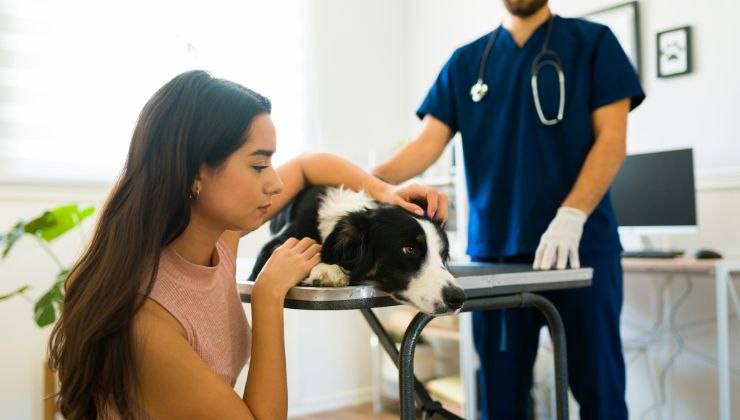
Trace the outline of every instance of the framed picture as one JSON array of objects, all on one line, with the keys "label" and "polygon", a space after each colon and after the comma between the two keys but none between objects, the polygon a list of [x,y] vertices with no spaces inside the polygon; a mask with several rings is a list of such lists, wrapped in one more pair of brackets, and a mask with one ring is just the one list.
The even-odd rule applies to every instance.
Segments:
[{"label": "framed picture", "polygon": [[657,33],[656,43],[657,57],[657,69],[658,77],[665,78],[690,73],[692,69],[691,66],[691,28],[688,26],[684,27],[676,28]]},{"label": "framed picture", "polygon": [[615,35],[624,51],[634,67],[640,78],[642,74],[640,26],[639,5],[638,1],[630,1],[630,2],[619,4],[606,8],[593,11],[582,15],[583,18],[592,21],[603,24],[609,27]]}]

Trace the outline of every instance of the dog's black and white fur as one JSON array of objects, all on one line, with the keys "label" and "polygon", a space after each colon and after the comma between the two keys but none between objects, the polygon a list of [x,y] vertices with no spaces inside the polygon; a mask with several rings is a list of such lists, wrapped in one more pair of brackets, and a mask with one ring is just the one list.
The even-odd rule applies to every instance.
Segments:
[{"label": "dog's black and white fur", "polygon": [[322,244],[321,261],[311,272],[306,282],[310,285],[339,287],[360,284],[371,284],[388,293],[400,302],[409,304],[426,313],[437,314],[456,311],[463,305],[464,293],[446,267],[449,254],[448,238],[441,227],[427,218],[413,216],[400,207],[378,204],[365,193],[339,188],[311,187],[302,191],[289,206],[273,218],[269,227],[275,237],[264,246],[259,255],[250,278],[254,280],[274,250],[289,238],[309,237]]}]

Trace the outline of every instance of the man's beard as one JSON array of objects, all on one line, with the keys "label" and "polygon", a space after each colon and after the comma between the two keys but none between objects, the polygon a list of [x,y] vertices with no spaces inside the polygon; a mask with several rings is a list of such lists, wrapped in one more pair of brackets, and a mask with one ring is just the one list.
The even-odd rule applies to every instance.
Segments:
[{"label": "man's beard", "polygon": [[543,6],[547,4],[548,0],[503,0],[504,5],[511,14],[517,17],[526,18],[532,15],[543,7]]}]

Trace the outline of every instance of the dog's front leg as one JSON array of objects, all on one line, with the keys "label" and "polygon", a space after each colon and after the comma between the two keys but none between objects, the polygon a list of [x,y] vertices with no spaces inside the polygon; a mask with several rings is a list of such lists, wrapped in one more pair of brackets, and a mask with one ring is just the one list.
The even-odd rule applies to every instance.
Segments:
[{"label": "dog's front leg", "polygon": [[304,282],[304,284],[315,286],[332,287],[346,287],[349,283],[349,275],[343,268],[338,265],[330,264],[318,263],[311,271],[308,277]]}]

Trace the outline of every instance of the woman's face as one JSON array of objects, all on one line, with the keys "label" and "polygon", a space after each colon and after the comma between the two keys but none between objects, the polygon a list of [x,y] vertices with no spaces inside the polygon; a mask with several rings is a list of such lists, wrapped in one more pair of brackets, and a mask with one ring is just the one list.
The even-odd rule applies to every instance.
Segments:
[{"label": "woman's face", "polygon": [[283,184],[272,165],[271,158],[276,148],[275,128],[268,114],[261,114],[253,119],[246,142],[226,159],[219,168],[213,169],[203,164],[199,172],[200,193],[193,205],[193,214],[201,217],[219,228],[238,231],[252,231],[264,223],[267,209],[271,204],[272,196],[282,191]]}]

